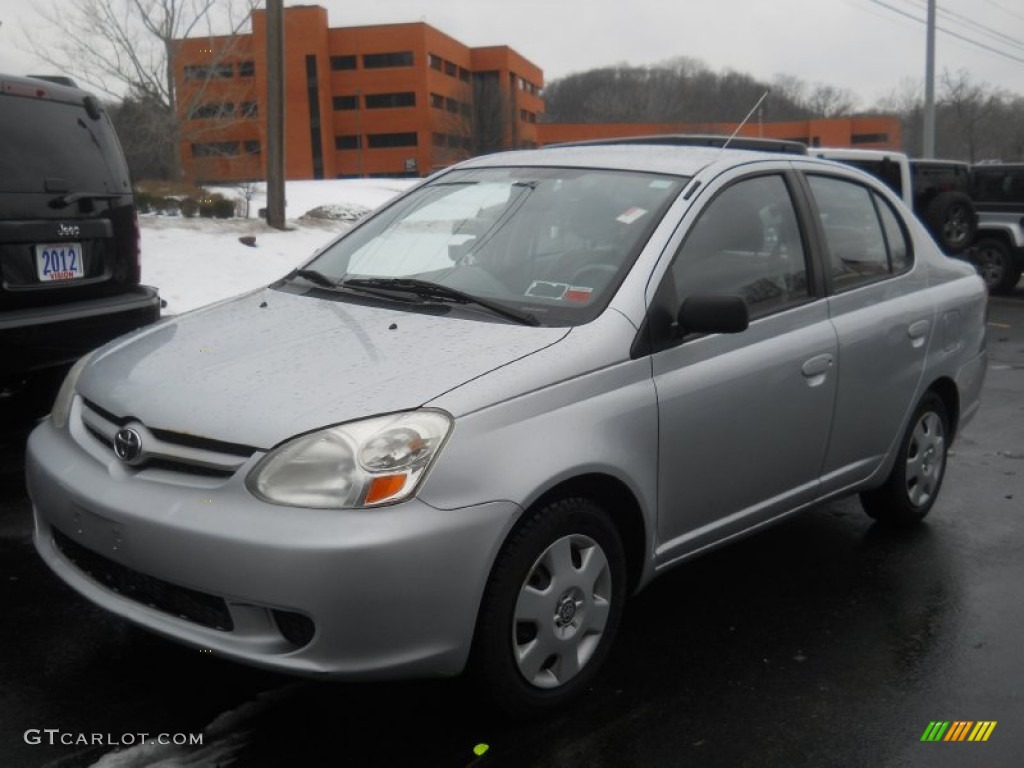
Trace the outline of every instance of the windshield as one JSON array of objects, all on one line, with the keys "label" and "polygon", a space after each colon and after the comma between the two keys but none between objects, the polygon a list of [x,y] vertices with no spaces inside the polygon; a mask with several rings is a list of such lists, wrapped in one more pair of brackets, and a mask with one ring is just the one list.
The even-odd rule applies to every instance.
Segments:
[{"label": "windshield", "polygon": [[493,168],[453,171],[416,190],[333,245],[306,266],[334,280],[413,277],[453,288],[476,297],[532,313],[544,325],[573,325],[592,320],[608,302],[670,203],[685,183],[687,178],[620,171],[548,168]]},{"label": "windshield", "polygon": [[127,170],[111,126],[104,115],[99,121],[90,119],[82,105],[41,99],[32,99],[15,96],[2,96],[0,102],[0,192],[44,193],[46,179],[58,178],[66,182],[67,192],[128,193],[130,188]]}]

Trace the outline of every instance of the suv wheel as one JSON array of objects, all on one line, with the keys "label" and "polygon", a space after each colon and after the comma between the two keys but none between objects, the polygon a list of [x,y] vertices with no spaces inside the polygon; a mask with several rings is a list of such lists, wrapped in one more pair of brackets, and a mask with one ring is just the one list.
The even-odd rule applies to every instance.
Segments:
[{"label": "suv wheel", "polygon": [[954,191],[946,191],[938,195],[927,204],[924,214],[924,218],[933,234],[945,252],[949,254],[957,254],[966,250],[973,240],[977,230],[977,218],[973,203],[966,194]]},{"label": "suv wheel", "polygon": [[928,392],[923,396],[903,437],[895,464],[883,487],[860,494],[861,503],[866,513],[880,523],[895,526],[907,526],[918,522],[926,516],[937,498],[944,477],[949,439],[949,420],[944,401],[935,392]]},{"label": "suv wheel", "polygon": [[1019,280],[1021,273],[1005,243],[995,238],[983,238],[973,248],[973,260],[978,271],[987,286],[992,293],[1008,293],[1012,291]]},{"label": "suv wheel", "polygon": [[619,535],[606,512],[587,498],[570,498],[550,503],[537,511],[513,533],[500,554],[486,588],[477,627],[471,666],[477,681],[497,706],[517,718],[536,715],[561,705],[584,691],[605,659],[619,625],[626,591],[625,558]]}]

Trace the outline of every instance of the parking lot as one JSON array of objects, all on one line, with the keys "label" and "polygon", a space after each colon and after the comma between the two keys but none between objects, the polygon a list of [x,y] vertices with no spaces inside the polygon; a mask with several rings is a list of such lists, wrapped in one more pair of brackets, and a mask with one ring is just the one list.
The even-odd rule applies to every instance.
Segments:
[{"label": "parking lot", "polygon": [[[711,766],[907,766],[1014,765],[1024,744],[1024,606],[1018,594],[1024,579],[1024,531],[1020,523],[1024,485],[1024,288],[990,302],[990,365],[980,413],[954,445],[943,493],[925,525],[903,535],[875,528],[853,499],[831,503],[675,571],[639,595],[628,605],[622,634],[603,676],[576,708],[538,722],[515,724],[479,706],[472,688],[461,680],[359,685],[296,680],[236,665],[155,637],[96,609],[54,577],[36,556],[31,541],[31,511],[20,476],[18,446],[6,446],[0,493],[0,678],[6,682],[0,693],[0,766],[149,765],[161,758],[192,766],[237,765],[610,766],[694,765]],[[995,721],[997,725],[986,743],[921,743],[921,736],[932,721]],[[202,735],[203,745],[148,744],[156,734]]]}]

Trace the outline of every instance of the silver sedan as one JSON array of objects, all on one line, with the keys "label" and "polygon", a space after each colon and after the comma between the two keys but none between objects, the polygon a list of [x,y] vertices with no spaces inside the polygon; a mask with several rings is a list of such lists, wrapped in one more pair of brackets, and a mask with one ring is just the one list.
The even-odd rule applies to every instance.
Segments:
[{"label": "silver sedan", "polygon": [[807,157],[738,149],[634,144],[556,148],[492,155],[452,167],[406,193],[279,281],[261,290],[157,324],[107,345],[74,366],[49,416],[31,435],[26,463],[39,553],[53,570],[88,599],[151,630],[242,662],[302,675],[365,678],[454,675],[468,668],[497,703],[516,715],[542,712],[584,691],[610,651],[626,598],[672,566],[838,495],[857,493],[878,524],[907,526],[924,518],[940,493],[950,442],[976,411],[985,369],[985,288],[970,266],[944,257],[912,214],[883,185],[854,169]]}]

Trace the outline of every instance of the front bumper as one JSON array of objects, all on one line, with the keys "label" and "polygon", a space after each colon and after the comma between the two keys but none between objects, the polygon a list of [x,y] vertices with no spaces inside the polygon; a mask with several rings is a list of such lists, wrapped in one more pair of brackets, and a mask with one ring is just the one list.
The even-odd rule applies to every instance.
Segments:
[{"label": "front bumper", "polygon": [[[35,546],[55,574],[94,603],[155,632],[238,661],[297,674],[363,678],[457,675],[466,663],[482,591],[501,541],[519,510],[512,502],[495,502],[453,510],[439,510],[417,500],[365,511],[314,510],[274,506],[256,500],[244,489],[244,476],[260,455],[254,456],[230,478],[180,477],[163,470],[139,472],[126,468],[80,427],[58,431],[46,420],[30,436],[26,458],[27,482],[35,513]],[[311,638],[298,639],[288,629],[288,617],[312,621]],[[202,621],[210,605],[227,613],[229,621],[209,620]]]}]

